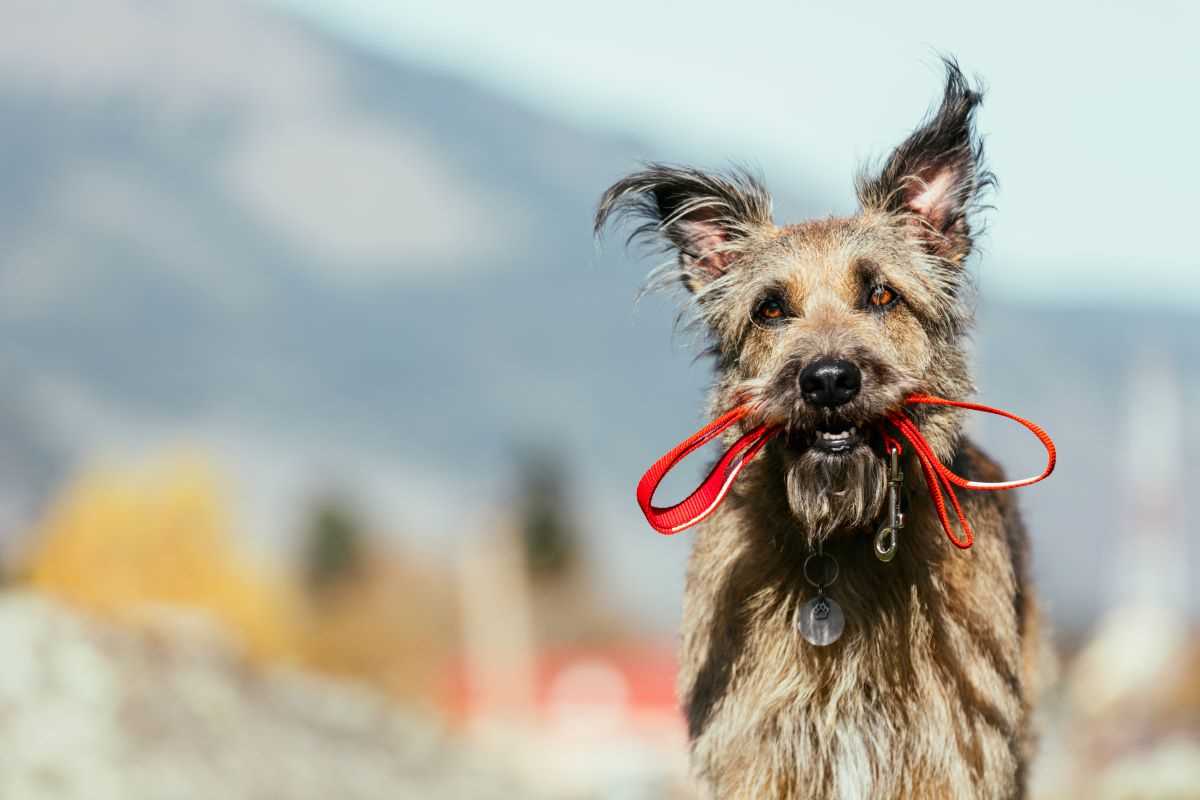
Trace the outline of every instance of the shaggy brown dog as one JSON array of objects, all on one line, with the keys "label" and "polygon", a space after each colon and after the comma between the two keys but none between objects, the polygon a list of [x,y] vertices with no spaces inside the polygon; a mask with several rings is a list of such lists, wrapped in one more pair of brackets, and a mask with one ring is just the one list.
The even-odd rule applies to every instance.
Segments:
[{"label": "shaggy brown dog", "polygon": [[[715,415],[749,399],[762,410],[741,432],[762,421],[786,426],[737,481],[725,503],[699,529],[688,571],[679,687],[690,732],[694,773],[712,798],[1022,798],[1038,650],[1037,614],[1029,583],[1026,533],[1011,497],[998,493],[965,493],[962,504],[978,536],[972,550],[958,551],[945,538],[910,450],[903,459],[906,523],[894,561],[878,560],[871,542],[886,513],[886,468],[878,431],[886,413],[915,391],[961,400],[973,391],[964,337],[971,323],[970,282],[963,264],[972,247],[971,217],[991,179],[972,120],[982,97],[950,61],[941,106],[893,152],[878,175],[858,180],[858,214],[779,227],[772,220],[770,195],[743,172],[725,176],[654,164],[609,188],[598,209],[597,232],[614,215],[634,215],[645,222],[635,233],[663,243],[675,254],[664,275],[687,286],[696,318],[709,333],[717,370],[710,406]],[[817,648],[796,630],[798,609],[815,595],[802,566],[818,546],[840,566],[840,577],[826,592],[845,611],[845,633],[831,645]],[[961,411],[924,407],[910,412],[941,460],[971,480],[1000,481],[1000,470],[961,433]]]}]

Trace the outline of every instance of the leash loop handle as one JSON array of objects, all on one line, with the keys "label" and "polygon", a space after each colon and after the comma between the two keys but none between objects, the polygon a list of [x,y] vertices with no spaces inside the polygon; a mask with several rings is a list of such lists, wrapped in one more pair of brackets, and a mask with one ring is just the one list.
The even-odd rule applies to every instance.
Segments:
[{"label": "leash loop handle", "polygon": [[680,503],[664,508],[652,504],[653,495],[666,474],[688,455],[716,438],[745,417],[752,408],[748,405],[741,405],[726,413],[701,429],[660,458],[642,477],[637,487],[637,501],[650,526],[663,535],[675,534],[703,520],[715,510],[744,466],[754,458],[771,437],[779,431],[778,426],[761,424],[742,437],[722,455],[703,482]]},{"label": "leash loop handle", "polygon": [[[956,401],[925,394],[913,394],[904,401],[906,405],[926,404],[962,408],[1000,416],[1017,422],[1032,432],[1046,449],[1048,463],[1039,475],[1010,481],[994,482],[971,481],[958,475],[941,463],[913,420],[904,411],[892,411],[887,418],[901,435],[910,443],[921,466],[930,495],[943,529],[952,544],[961,549],[967,549],[973,544],[974,534],[954,490],[955,486],[969,490],[996,491],[1014,489],[1030,485],[1045,479],[1053,472],[1056,464],[1056,448],[1049,434],[1036,423],[1004,410],[976,403]],[[961,538],[954,531],[946,506],[946,494],[962,530]],[[884,431],[885,449],[901,448],[900,443]]]}]

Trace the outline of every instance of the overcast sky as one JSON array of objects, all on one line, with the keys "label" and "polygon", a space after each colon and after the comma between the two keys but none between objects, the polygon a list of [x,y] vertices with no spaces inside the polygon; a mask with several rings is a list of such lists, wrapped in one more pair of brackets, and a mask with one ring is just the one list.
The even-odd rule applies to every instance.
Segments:
[{"label": "overcast sky", "polygon": [[760,165],[770,184],[802,197],[807,186],[841,200],[834,213],[852,209],[851,178],[861,161],[884,154],[915,124],[941,88],[936,52],[954,53],[966,71],[983,76],[990,90],[979,122],[1001,185],[979,269],[986,288],[1030,299],[1165,303],[1200,308],[1200,239],[1196,235],[1200,99],[1200,3],[1171,2],[897,3],[893,2],[813,3],[609,0],[601,4],[538,0],[452,4],[437,0],[269,0],[298,11],[367,44],[477,81],[577,123],[645,136],[661,159],[699,158],[713,165],[734,161]]}]

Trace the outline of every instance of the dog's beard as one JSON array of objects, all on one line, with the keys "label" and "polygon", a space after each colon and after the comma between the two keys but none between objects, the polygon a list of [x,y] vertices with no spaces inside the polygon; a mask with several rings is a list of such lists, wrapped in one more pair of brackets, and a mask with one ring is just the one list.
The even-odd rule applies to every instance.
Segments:
[{"label": "dog's beard", "polygon": [[810,448],[794,458],[786,470],[787,497],[791,509],[811,541],[820,541],[840,531],[856,530],[873,522],[882,512],[886,494],[886,469],[883,461],[867,448],[862,447],[848,456],[833,456]]}]

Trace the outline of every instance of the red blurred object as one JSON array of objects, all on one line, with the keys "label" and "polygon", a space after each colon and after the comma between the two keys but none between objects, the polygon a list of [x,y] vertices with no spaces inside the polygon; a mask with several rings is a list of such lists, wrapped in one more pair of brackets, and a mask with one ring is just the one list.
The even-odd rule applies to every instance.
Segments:
[{"label": "red blurred object", "polygon": [[[676,747],[686,739],[686,730],[674,690],[678,665],[672,644],[638,643],[603,647],[565,647],[542,650],[533,656],[529,675],[515,674],[505,675],[499,666],[490,673],[488,688],[477,686],[466,661],[459,661],[449,666],[441,707],[456,725],[468,726],[514,712],[526,722],[561,735],[584,737],[631,736]],[[524,707],[515,708],[503,700],[518,696],[527,698]]]}]

